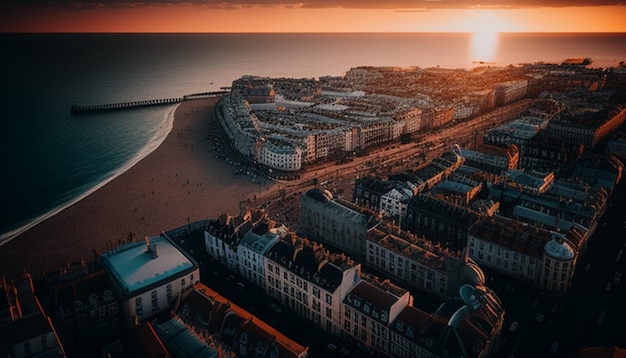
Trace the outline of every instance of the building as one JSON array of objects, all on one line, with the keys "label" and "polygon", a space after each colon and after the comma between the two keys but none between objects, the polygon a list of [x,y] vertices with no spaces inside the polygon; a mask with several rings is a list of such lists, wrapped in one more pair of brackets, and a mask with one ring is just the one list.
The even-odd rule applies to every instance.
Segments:
[{"label": "building", "polygon": [[598,143],[617,131],[623,124],[626,118],[626,108],[622,105],[613,106],[609,105],[598,108],[598,105],[594,103],[588,103],[586,99],[583,101],[572,101],[575,103],[570,103],[567,111],[564,111],[558,119],[551,120],[546,130],[547,134],[552,138],[566,143],[579,144],[583,144],[585,153],[589,153]]},{"label": "building", "polygon": [[239,243],[237,252],[239,257],[239,273],[249,281],[255,283],[258,287],[265,288],[265,276],[264,272],[265,268],[264,262],[265,256],[274,243],[279,240],[279,238],[287,233],[287,228],[283,226],[279,227],[274,227],[274,221],[265,220],[256,225],[251,230],[247,232]]},{"label": "building", "polygon": [[0,291],[0,312],[2,312],[2,320],[0,324],[0,354],[7,357],[23,358],[21,357],[66,357],[66,353],[61,343],[51,320],[45,313],[39,300],[35,294],[32,279],[29,273],[25,273],[14,282],[9,282],[2,276]]},{"label": "building", "polygon": [[496,106],[500,106],[508,104],[525,97],[527,95],[528,87],[528,80],[514,80],[498,84],[495,88],[495,102]]},{"label": "building", "polygon": [[267,141],[261,144],[256,159],[258,164],[266,166],[269,168],[284,171],[297,171],[301,169],[303,156],[302,150],[298,147],[291,144],[283,143],[275,143]]},{"label": "building", "polygon": [[252,212],[246,211],[235,217],[224,214],[217,219],[210,221],[205,230],[205,248],[210,256],[241,276],[260,287],[265,288],[264,264],[265,256],[270,247],[283,235],[287,232],[287,228],[281,225],[277,227],[275,222],[267,217],[267,213],[258,210]]},{"label": "building", "polygon": [[402,219],[406,216],[406,212],[409,200],[414,194],[414,188],[409,182],[393,181],[387,181],[391,185],[391,189],[380,197],[380,203],[379,212],[385,217],[400,223]]},{"label": "building", "polygon": [[194,286],[193,290],[188,291],[183,294],[180,305],[177,311],[180,318],[192,331],[197,333],[204,341],[224,354],[231,352],[242,357],[248,356],[273,358],[277,357],[294,358],[306,358],[308,354],[308,348],[292,340],[266,323],[240,307],[234,304],[207,286],[200,283]]},{"label": "building", "polygon": [[119,308],[118,297],[111,282],[105,272],[101,270],[87,276],[55,287],[52,302],[48,310],[49,314],[67,353],[70,356],[91,356],[99,354],[102,347],[117,340],[121,332],[121,313]]},{"label": "building", "polygon": [[161,312],[169,309],[171,305],[179,295],[199,281],[199,268],[195,260],[164,234],[160,236],[151,238],[146,237],[145,242],[139,241],[127,243],[102,254],[99,259],[105,271],[111,280],[117,294],[120,298],[120,305],[123,322],[129,326],[146,320]]},{"label": "building", "polygon": [[444,303],[434,313],[427,313],[413,306],[413,298],[408,291],[386,280],[381,280],[373,276],[365,275],[349,292],[342,305],[342,318],[343,324],[342,337],[363,345],[375,355],[399,357],[490,357],[496,352],[499,344],[505,313],[501,302],[493,291],[482,285],[463,285],[458,289],[457,299]]},{"label": "building", "polygon": [[477,150],[461,149],[461,155],[464,159],[464,165],[471,166],[498,175],[505,171],[517,168],[519,163],[520,155],[518,147],[512,143],[507,149],[494,146],[486,145],[480,146]]},{"label": "building", "polygon": [[430,240],[438,242],[452,250],[460,250],[465,247],[469,228],[478,221],[479,215],[466,207],[453,204],[444,200],[439,200],[429,195],[421,194],[414,197],[409,201],[407,209],[407,215],[403,223],[402,229],[427,238]]},{"label": "building", "polygon": [[445,302],[434,313],[448,320],[438,343],[441,351],[440,357],[448,356],[453,357],[489,357],[495,354],[499,346],[505,313],[502,303],[494,291],[484,286],[463,285],[459,290],[460,300],[455,302]]},{"label": "building", "polygon": [[361,206],[374,210],[379,210],[381,203],[381,198],[385,195],[392,189],[392,185],[387,181],[380,178],[368,176],[364,176],[355,180],[353,196],[352,201]]},{"label": "building", "polygon": [[266,291],[268,295],[317,326],[335,335],[340,335],[342,327],[341,314],[341,305],[347,293],[360,279],[360,264],[355,262],[343,254],[333,254],[319,244],[292,234],[288,234],[275,243],[267,254],[265,271],[266,275]]},{"label": "building", "polygon": [[[218,350],[211,347],[206,343],[202,339],[186,326],[180,318],[175,315],[171,319],[154,325],[154,331],[161,344],[156,344],[157,347],[161,346],[165,348],[169,356],[176,357],[213,358],[218,358],[219,354]],[[150,325],[150,322],[145,323]]]},{"label": "building", "polygon": [[544,229],[502,217],[484,218],[472,227],[468,235],[468,255],[480,264],[512,277],[545,289],[554,293],[564,293],[570,286],[579,254],[578,249],[583,234],[575,227],[564,233]]},{"label": "building", "polygon": [[449,299],[457,297],[459,288],[464,284],[479,285],[485,285],[485,275],[475,262],[458,251],[456,252],[441,248],[441,246],[390,225],[379,225],[368,232],[368,246],[366,262],[368,269],[373,270],[409,288],[419,290],[442,299]]},{"label": "building", "polygon": [[308,191],[301,197],[301,208],[299,226],[299,231],[302,235],[345,252],[354,257],[365,258],[365,246],[367,231],[372,227],[378,224],[378,218],[371,212],[365,212],[348,202],[334,199],[331,193],[316,188]]},{"label": "building", "polygon": [[390,324],[406,306],[412,306],[413,298],[407,290],[393,284],[388,280],[381,281],[377,278],[372,276],[364,276],[347,294],[341,305],[343,314],[341,314],[342,326],[341,337],[363,344],[370,349],[380,354],[386,355],[389,351],[389,328]]}]

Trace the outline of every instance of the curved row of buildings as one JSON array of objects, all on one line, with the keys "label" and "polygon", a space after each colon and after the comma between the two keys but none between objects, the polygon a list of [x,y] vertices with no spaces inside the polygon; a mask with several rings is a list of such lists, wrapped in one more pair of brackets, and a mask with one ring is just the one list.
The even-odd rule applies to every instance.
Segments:
[{"label": "curved row of buildings", "polygon": [[319,81],[311,79],[275,79],[245,76],[233,82],[231,94],[220,104],[218,112],[219,119],[234,149],[244,157],[270,169],[286,172],[298,171],[306,164],[323,161],[341,159],[429,128],[441,127],[455,120],[462,120],[500,104],[506,104],[525,96],[527,83],[523,81],[510,81],[501,83],[492,88],[475,91],[472,98],[465,96],[449,103],[440,103],[427,96],[411,98],[352,90],[363,78],[354,76],[354,72],[377,72],[372,69],[352,69],[344,78],[324,78]]}]

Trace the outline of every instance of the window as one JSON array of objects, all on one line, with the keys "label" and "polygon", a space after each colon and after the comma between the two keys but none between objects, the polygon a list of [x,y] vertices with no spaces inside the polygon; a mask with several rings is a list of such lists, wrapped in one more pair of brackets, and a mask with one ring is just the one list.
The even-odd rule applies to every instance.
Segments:
[{"label": "window", "polygon": [[151,297],[152,311],[153,313],[157,311],[158,311],[159,307],[158,300],[158,295],[156,290],[153,290],[151,293]]},{"label": "window", "polygon": [[172,299],[172,286],[171,284],[167,284],[166,288],[166,292],[167,300],[168,304],[171,303]]},{"label": "window", "polygon": [[326,303],[330,305],[332,305],[332,297],[331,295],[327,293],[326,296]]},{"label": "window", "polygon": [[332,319],[332,309],[330,307],[326,307],[326,316],[328,319]]}]

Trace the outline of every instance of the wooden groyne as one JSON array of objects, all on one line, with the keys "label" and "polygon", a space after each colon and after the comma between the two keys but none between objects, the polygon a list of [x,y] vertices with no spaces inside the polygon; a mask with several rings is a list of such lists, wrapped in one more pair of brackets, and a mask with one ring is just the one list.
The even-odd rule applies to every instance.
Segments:
[{"label": "wooden groyne", "polygon": [[166,105],[174,104],[189,100],[211,97],[216,97],[223,96],[229,93],[229,91],[214,91],[212,92],[206,92],[184,95],[186,96],[181,97],[158,99],[125,102],[105,104],[87,105],[71,105],[71,112],[74,114],[93,112],[119,110],[143,107]]}]

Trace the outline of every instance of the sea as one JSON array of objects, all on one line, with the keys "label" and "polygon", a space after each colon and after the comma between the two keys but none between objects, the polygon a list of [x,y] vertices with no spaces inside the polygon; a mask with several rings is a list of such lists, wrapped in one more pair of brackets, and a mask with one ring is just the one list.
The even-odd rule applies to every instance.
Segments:
[{"label": "sea", "polygon": [[360,66],[438,67],[471,69],[477,66],[504,66],[538,62],[559,63],[567,58],[588,57],[593,60],[592,67],[614,67],[626,59],[626,34],[540,33],[506,33],[488,36],[465,33],[376,33],[272,34],[257,33],[253,34],[0,34],[0,74],[0,115],[2,126],[0,134],[0,245],[19,238],[19,234],[88,195],[131,167],[157,147],[172,129],[174,105],[75,115],[70,112],[71,105],[91,105],[177,97],[184,95],[218,90],[244,75],[298,78],[314,78],[343,75],[349,69]]}]

